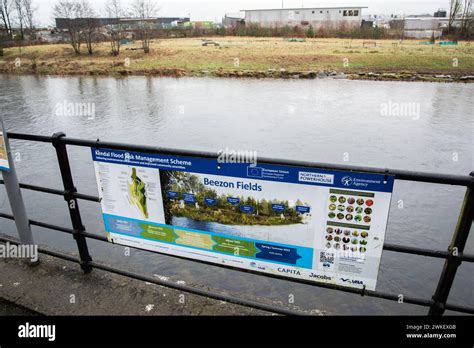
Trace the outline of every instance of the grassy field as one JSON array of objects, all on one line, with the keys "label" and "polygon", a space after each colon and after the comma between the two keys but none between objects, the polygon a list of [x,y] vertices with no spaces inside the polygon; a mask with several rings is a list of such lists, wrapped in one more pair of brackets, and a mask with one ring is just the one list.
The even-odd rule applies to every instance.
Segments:
[{"label": "grassy field", "polygon": [[[228,72],[242,76],[253,76],[251,72],[261,72],[266,74],[270,71],[293,73],[328,71],[344,72],[348,74],[367,72],[386,73],[449,74],[455,76],[474,75],[474,45],[463,41],[456,46],[424,45],[414,40],[406,40],[401,44],[391,40],[378,40],[377,47],[363,48],[363,40],[327,39],[310,39],[305,42],[292,42],[279,38],[216,37],[220,47],[209,46],[203,47],[201,38],[155,40],[152,44],[152,52],[146,56],[143,51],[130,49],[139,46],[139,42],[123,46],[119,57],[111,57],[108,43],[97,44],[95,53],[91,56],[85,51],[79,56],[75,55],[69,45],[51,45],[23,47],[21,51],[17,48],[5,49],[5,54],[0,59],[0,72],[14,73],[106,75],[111,74],[149,74],[179,76],[208,74],[218,76],[228,76]],[[17,58],[21,58],[21,64],[14,64]]]}]

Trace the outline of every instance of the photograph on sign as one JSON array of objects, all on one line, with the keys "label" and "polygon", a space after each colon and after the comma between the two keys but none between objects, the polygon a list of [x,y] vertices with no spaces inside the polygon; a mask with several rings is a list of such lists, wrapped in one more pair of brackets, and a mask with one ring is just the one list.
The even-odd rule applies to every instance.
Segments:
[{"label": "photograph on sign", "polygon": [[92,153],[103,213],[104,223],[109,242],[169,254],[289,277],[370,290],[375,290],[385,234],[394,180],[392,176],[261,164],[256,167],[248,164],[224,164],[219,166],[216,160],[138,153],[92,148]]}]

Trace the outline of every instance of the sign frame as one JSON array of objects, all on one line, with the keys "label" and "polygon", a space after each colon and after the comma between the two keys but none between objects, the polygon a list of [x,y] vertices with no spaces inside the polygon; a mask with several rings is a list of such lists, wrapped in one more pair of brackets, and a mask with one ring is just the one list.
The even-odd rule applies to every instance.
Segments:
[{"label": "sign frame", "polygon": [[110,242],[142,249],[267,273],[348,287],[375,290],[379,271],[395,178],[391,175],[268,164],[220,163],[213,159],[91,148],[107,237]]}]

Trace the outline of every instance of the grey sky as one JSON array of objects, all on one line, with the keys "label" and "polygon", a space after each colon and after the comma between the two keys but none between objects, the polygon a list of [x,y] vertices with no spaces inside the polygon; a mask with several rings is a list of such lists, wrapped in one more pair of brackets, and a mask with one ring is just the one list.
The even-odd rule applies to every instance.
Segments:
[{"label": "grey sky", "polygon": [[[199,20],[219,21],[225,13],[235,13],[242,9],[269,8],[281,8],[282,4],[282,0],[232,0],[228,1],[222,0],[185,0],[163,1],[157,0],[161,8],[159,16],[191,16],[192,20],[201,21]],[[340,1],[284,0],[285,7],[306,7],[360,5],[370,7],[362,12],[365,14],[409,14],[432,13],[441,8],[449,8],[449,0],[420,0],[416,1],[410,0],[344,0]],[[55,0],[34,0],[38,8],[37,17],[39,24],[44,26],[52,24],[52,8],[56,2]],[[103,14],[105,0],[90,0],[97,12]],[[134,0],[122,0],[124,4],[129,4]]]}]

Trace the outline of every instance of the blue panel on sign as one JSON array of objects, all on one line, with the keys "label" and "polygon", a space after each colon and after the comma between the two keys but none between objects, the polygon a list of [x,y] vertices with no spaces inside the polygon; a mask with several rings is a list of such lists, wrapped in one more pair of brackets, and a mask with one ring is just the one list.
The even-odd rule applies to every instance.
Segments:
[{"label": "blue panel on sign", "polygon": [[297,253],[297,249],[295,248],[284,247],[272,245],[270,244],[256,243],[256,247],[262,251],[256,255],[257,258],[281,262],[291,264],[296,264],[298,259],[302,257]]},{"label": "blue panel on sign", "polygon": [[167,192],[168,198],[175,199],[179,197],[179,193],[174,191],[169,191]]},{"label": "blue panel on sign", "polygon": [[[388,175],[340,171],[323,169],[276,165],[260,163],[258,167],[249,167],[247,163],[235,163],[235,164],[220,167],[218,175],[237,178],[250,178],[268,181],[294,183],[303,185],[322,186],[336,188],[383,192],[392,192],[395,179],[394,175]],[[176,170],[182,172],[189,172],[207,174],[216,174],[217,161],[213,159],[179,157],[170,155],[150,154],[145,154],[120,150],[114,150],[91,148],[93,160],[99,162],[112,163],[168,170]]]},{"label": "blue panel on sign", "polygon": [[238,198],[228,197],[227,200],[227,202],[233,205],[236,205],[240,203],[240,199]]},{"label": "blue panel on sign", "polygon": [[215,206],[217,204],[217,200],[213,198],[206,197],[204,200],[205,204],[209,206]]},{"label": "blue panel on sign", "polygon": [[185,203],[189,204],[193,204],[196,203],[196,198],[194,194],[185,193],[184,195],[184,199]]},{"label": "blue panel on sign", "polygon": [[248,214],[253,213],[254,211],[254,207],[252,206],[245,205],[241,205],[240,208],[241,212]]},{"label": "blue panel on sign", "polygon": [[309,213],[310,211],[310,207],[304,206],[296,206],[296,211],[302,214]]},{"label": "blue panel on sign", "polygon": [[272,204],[272,209],[277,212],[280,213],[284,212],[286,208],[285,207],[283,204]]}]

